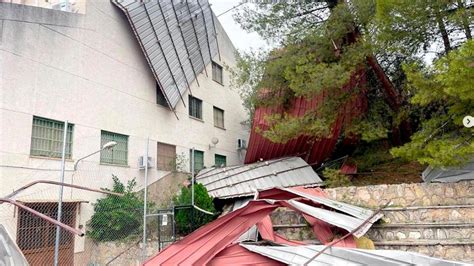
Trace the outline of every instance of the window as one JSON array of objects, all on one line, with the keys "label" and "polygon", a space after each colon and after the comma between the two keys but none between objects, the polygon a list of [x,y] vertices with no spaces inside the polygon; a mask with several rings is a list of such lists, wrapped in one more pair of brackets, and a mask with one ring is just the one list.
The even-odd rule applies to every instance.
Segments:
[{"label": "window", "polygon": [[176,146],[158,142],[157,149],[157,167],[159,170],[170,171],[176,170]]},{"label": "window", "polygon": [[196,118],[201,119],[202,119],[202,100],[201,100],[190,95],[189,96],[189,115]]},{"label": "window", "polygon": [[162,90],[158,84],[156,86],[156,103],[167,108],[169,108],[169,106],[163,93]]},{"label": "window", "polygon": [[[204,168],[204,151],[194,150],[194,173],[196,174],[201,170]],[[192,162],[192,150],[190,150],[190,162]],[[190,167],[191,171],[192,169],[192,165]]]},{"label": "window", "polygon": [[220,109],[216,107],[214,107],[214,126],[221,128],[224,128],[224,110]]},{"label": "window", "polygon": [[128,136],[116,133],[105,131],[101,131],[101,147],[108,142],[113,141],[117,142],[117,145],[116,145],[110,149],[106,149],[101,151],[100,158],[101,163],[109,164],[124,165],[128,165]]},{"label": "window", "polygon": [[212,79],[220,84],[223,84],[223,70],[222,66],[221,66],[214,62],[212,62]]},{"label": "window", "polygon": [[[42,118],[34,116],[33,118],[32,133],[30,154],[34,156],[38,156],[56,158],[62,158],[62,148],[64,129],[64,122]],[[72,155],[72,144],[73,124],[68,124],[68,127],[66,143],[66,158],[70,159]]]},{"label": "window", "polygon": [[215,154],[215,166],[218,167],[225,167],[226,165],[226,156],[223,155]]}]

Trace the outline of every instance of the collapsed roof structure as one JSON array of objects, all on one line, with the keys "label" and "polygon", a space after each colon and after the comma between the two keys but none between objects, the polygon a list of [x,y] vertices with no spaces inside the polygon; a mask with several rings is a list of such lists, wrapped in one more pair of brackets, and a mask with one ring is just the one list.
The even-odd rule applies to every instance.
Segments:
[{"label": "collapsed roof structure", "polygon": [[112,2],[124,12],[138,41],[153,74],[169,106],[173,110],[181,100],[185,106],[185,101],[182,96],[190,88],[190,84],[197,79],[197,75],[203,72],[214,56],[220,56],[215,25],[215,17],[207,0],[185,1],[162,0],[156,1],[112,0]]},{"label": "collapsed roof structure", "polygon": [[[287,156],[300,156],[308,163],[314,165],[319,165],[331,156],[336,146],[336,144],[343,130],[343,125],[352,119],[364,112],[367,106],[367,101],[362,94],[349,101],[337,110],[338,115],[329,135],[324,138],[317,138],[305,135],[300,135],[285,143],[276,143],[271,141],[263,136],[262,132],[270,128],[267,116],[272,114],[285,113],[295,117],[303,117],[306,113],[315,111],[320,106],[324,104],[325,95],[319,94],[309,99],[302,97],[296,97],[289,102],[289,107],[277,106],[261,106],[256,108],[255,112],[246,155],[245,160],[246,164],[255,162],[259,160],[267,160]],[[366,75],[364,71],[357,71],[351,78],[348,83],[344,85],[343,90],[350,91],[359,84],[366,84]],[[345,141],[349,144],[352,140],[348,137]]]},{"label": "collapsed roof structure", "polygon": [[[427,265],[464,265],[459,263],[430,258],[416,253],[397,251],[372,251],[356,249],[354,237],[360,237],[383,215],[379,212],[328,199],[320,188],[296,188],[274,188],[257,192],[254,199],[237,209],[200,228],[179,241],[172,244],[154,256],[145,261],[143,265],[278,265],[311,263],[308,265],[370,265],[384,263],[391,265],[411,265],[415,263],[423,263]],[[282,207],[288,208],[302,214],[311,226],[316,237],[323,244],[333,246],[324,251],[324,246],[308,245],[302,242],[289,240],[273,231],[273,226],[269,215],[276,209]],[[242,242],[241,236],[254,226],[258,229],[259,237],[263,242],[256,238],[254,243]],[[345,233],[344,237],[338,238],[341,233]],[[314,256],[321,252],[320,256]]]},{"label": "collapsed roof structure", "polygon": [[223,199],[253,196],[257,190],[261,190],[276,187],[291,187],[322,184],[322,180],[305,161],[298,157],[288,157],[266,161],[262,161],[252,164],[242,165],[220,168],[211,168],[200,171],[196,178],[196,182],[203,184],[211,196],[215,198]]},{"label": "collapsed roof structure", "polygon": [[[459,265],[469,265],[462,263],[439,259],[413,252],[393,250],[369,250],[349,248],[344,248],[332,247],[306,265],[345,265],[349,266],[356,265],[421,265],[448,265],[452,266]],[[286,265],[301,265],[307,262],[313,255],[322,250],[326,246],[318,245],[290,246],[273,246],[263,245],[241,244],[242,247],[252,252],[272,259]]]}]

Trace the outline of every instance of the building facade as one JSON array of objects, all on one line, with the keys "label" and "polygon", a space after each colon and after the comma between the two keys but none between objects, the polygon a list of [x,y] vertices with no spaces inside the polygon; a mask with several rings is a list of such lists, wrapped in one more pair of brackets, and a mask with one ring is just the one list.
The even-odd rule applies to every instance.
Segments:
[{"label": "building facade", "polygon": [[[219,53],[211,56],[211,61],[199,72],[180,96],[182,100],[174,106],[170,106],[151,66],[124,13],[113,2],[100,0],[77,1],[81,11],[75,13],[36,6],[0,1],[0,193],[2,197],[35,180],[59,180],[62,134],[67,120],[69,124],[66,151],[65,182],[98,189],[111,187],[113,174],[125,183],[134,178],[137,182],[136,191],[144,187],[144,170],[139,158],[145,156],[147,148],[151,163],[148,169],[148,184],[156,182],[174,170],[190,172],[190,149],[195,149],[195,165],[196,169],[218,165],[243,164],[244,150],[237,147],[238,139],[248,139],[248,131],[242,124],[246,115],[238,92],[230,87],[230,74],[227,68],[235,65],[235,49],[217,19],[213,22]],[[72,206],[71,225],[84,230],[93,212],[92,205],[101,194],[65,188],[63,197],[66,203]],[[46,210],[58,197],[58,188],[50,185],[36,185],[16,197],[27,204],[44,204]],[[22,234],[19,212],[3,203],[0,207],[1,222],[15,238]],[[110,140],[118,143],[112,149],[99,152],[78,162],[78,159],[97,151]],[[84,240],[75,238],[73,248],[74,254],[84,250]]]}]

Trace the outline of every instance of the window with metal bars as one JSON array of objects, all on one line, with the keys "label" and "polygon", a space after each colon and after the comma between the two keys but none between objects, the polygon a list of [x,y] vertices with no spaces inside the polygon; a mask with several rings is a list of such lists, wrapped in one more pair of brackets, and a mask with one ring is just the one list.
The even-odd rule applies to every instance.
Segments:
[{"label": "window with metal bars", "polygon": [[215,154],[215,166],[218,167],[225,167],[226,165],[226,156],[223,155]]},{"label": "window with metal bars", "polygon": [[158,142],[157,145],[157,168],[160,170],[168,171],[172,171],[176,170],[176,146],[168,144]]},{"label": "window with metal bars", "polygon": [[[55,158],[62,158],[62,149],[64,129],[65,122],[48,119],[34,116],[33,119],[30,155],[37,156]],[[69,159],[72,157],[72,146],[73,128],[73,124],[69,123],[68,124],[66,143],[66,150],[65,157]]]},{"label": "window with metal bars", "polygon": [[[204,168],[204,151],[194,150],[194,173],[196,174],[201,170]],[[190,161],[192,164],[191,154],[192,156],[192,150],[190,150]],[[190,169],[192,170],[192,165],[190,165]]]},{"label": "window with metal bars", "polygon": [[220,84],[223,84],[223,67],[218,64],[214,62],[212,62],[212,79]]},{"label": "window with metal bars", "polygon": [[221,108],[214,107],[214,126],[224,129],[224,110],[220,109]]},{"label": "window with metal bars", "polygon": [[189,109],[189,115],[196,118],[201,119],[202,119],[202,100],[201,100],[190,95],[189,94],[188,100],[189,98],[189,105],[188,103]]},{"label": "window with metal bars", "polygon": [[101,131],[101,147],[107,143],[111,141],[117,142],[117,145],[116,145],[110,149],[105,149],[101,151],[100,158],[100,162],[105,164],[124,165],[128,165],[128,136],[116,133],[105,131]]}]

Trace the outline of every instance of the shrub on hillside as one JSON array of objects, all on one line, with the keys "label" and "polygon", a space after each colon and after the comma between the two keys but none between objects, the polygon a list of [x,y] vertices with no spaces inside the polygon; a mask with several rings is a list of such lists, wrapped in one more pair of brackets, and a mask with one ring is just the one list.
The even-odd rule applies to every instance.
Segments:
[{"label": "shrub on hillside", "polygon": [[351,182],[348,176],[342,173],[338,170],[336,169],[326,168],[323,172],[325,186],[329,188],[340,187],[350,186]]},{"label": "shrub on hillside", "polygon": [[[183,187],[178,195],[175,196],[173,200],[175,206],[179,206],[188,205],[190,208],[179,209],[175,211],[176,228],[179,234],[184,235],[191,233],[195,229],[199,227],[208,223],[216,218],[215,215],[206,214],[195,209],[191,208],[191,187]],[[194,184],[195,200],[195,205],[201,208],[210,212],[215,213],[216,211],[214,206],[213,199],[208,193],[206,188],[201,184]]]},{"label": "shrub on hillside", "polygon": [[111,241],[123,239],[133,235],[137,235],[141,230],[143,215],[143,208],[144,200],[132,192],[136,184],[135,179],[129,180],[126,186],[115,176],[113,174],[113,186],[112,190],[106,189],[104,190],[125,194],[122,196],[108,195],[104,198],[98,199],[94,206],[94,213],[88,224],[88,228],[87,235],[94,240],[99,241]]}]

